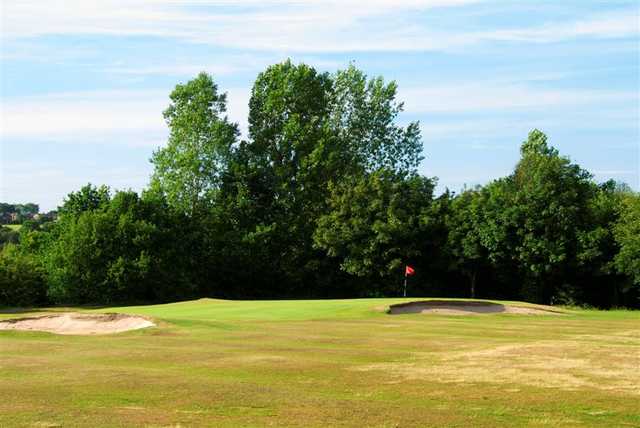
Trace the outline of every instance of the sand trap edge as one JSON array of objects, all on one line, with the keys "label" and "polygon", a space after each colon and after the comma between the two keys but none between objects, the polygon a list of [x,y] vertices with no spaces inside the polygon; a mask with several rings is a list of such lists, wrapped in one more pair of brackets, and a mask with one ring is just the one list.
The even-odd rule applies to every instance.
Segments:
[{"label": "sand trap edge", "polygon": [[152,320],[144,316],[118,313],[95,313],[73,312],[62,312],[58,313],[7,319],[0,320],[0,331],[34,331],[65,335],[104,335],[121,333],[157,326]]},{"label": "sand trap edge", "polygon": [[408,314],[415,313],[449,315],[476,315],[499,314],[542,315],[563,315],[569,313],[556,308],[539,305],[532,306],[524,305],[498,303],[490,301],[474,301],[435,299],[433,300],[424,300],[405,302],[391,305],[387,308],[386,313],[392,315]]}]

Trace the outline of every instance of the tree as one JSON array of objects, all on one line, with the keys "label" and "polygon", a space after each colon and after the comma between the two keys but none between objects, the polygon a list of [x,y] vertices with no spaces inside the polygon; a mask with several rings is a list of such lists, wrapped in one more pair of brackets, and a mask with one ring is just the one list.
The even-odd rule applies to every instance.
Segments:
[{"label": "tree", "polygon": [[[72,215],[67,214],[61,218],[53,232],[55,239],[45,248],[43,257],[49,286],[48,292],[51,299],[59,303],[102,303],[163,300],[169,297],[187,297],[193,295],[192,283],[182,280],[188,269],[180,262],[185,256],[175,260],[168,256],[175,255],[170,248],[177,247],[178,253],[181,247],[179,242],[167,239],[164,207],[152,199],[142,199],[133,191],[119,191],[98,209],[82,211]],[[171,220],[171,227],[177,227],[180,223]]]},{"label": "tree", "polygon": [[6,244],[12,243],[14,244],[18,243],[19,237],[19,232],[12,229],[4,226],[0,226],[0,248]]},{"label": "tree", "polygon": [[488,197],[486,205],[486,232],[482,234],[489,257],[494,263],[510,260],[518,267],[522,285],[521,296],[528,300],[541,303],[548,303],[562,294],[576,290],[575,284],[571,284],[577,267],[578,236],[586,227],[585,221],[588,217],[590,201],[595,191],[590,174],[566,158],[559,156],[558,151],[547,144],[547,136],[535,129],[521,147],[521,157],[512,175],[487,186]]},{"label": "tree", "polygon": [[420,256],[420,245],[422,228],[421,216],[431,203],[434,185],[430,179],[415,175],[407,179],[390,171],[382,169],[370,174],[332,185],[329,212],[320,218],[314,236],[315,245],[326,251],[329,256],[339,258],[341,269],[353,275],[371,278],[382,278],[388,286],[393,285],[392,277],[397,276],[404,264]]},{"label": "tree", "polygon": [[417,122],[403,128],[395,123],[403,105],[396,101],[396,86],[394,81],[386,85],[381,77],[369,80],[355,66],[335,74],[321,73],[304,64],[295,65],[290,60],[269,67],[258,75],[251,93],[249,117],[249,139],[241,143],[233,153],[233,158],[223,184],[223,209],[228,226],[225,241],[241,243],[228,252],[244,255],[237,260],[247,265],[245,257],[253,257],[250,269],[258,269],[250,275],[259,281],[265,278],[283,285],[282,293],[286,295],[303,295],[309,292],[309,284],[317,283],[335,273],[335,261],[325,258],[321,248],[313,245],[313,237],[318,220],[328,212],[332,185],[337,188],[342,181],[356,180],[383,167],[399,177],[414,173],[420,159],[421,141]]},{"label": "tree", "polygon": [[39,206],[33,203],[19,204],[0,203],[0,224],[21,224],[24,220],[33,218],[39,211]]},{"label": "tree", "polygon": [[327,73],[320,74],[314,69],[303,64],[295,66],[289,61],[269,67],[265,72],[259,74],[254,84],[249,105],[249,140],[244,147],[248,155],[246,159],[262,176],[261,182],[266,185],[260,190],[268,192],[273,204],[274,215],[287,217],[300,215],[304,209],[316,211],[323,205],[327,180],[336,172],[339,165],[332,165],[333,146],[334,140],[327,127],[328,105],[331,81]]},{"label": "tree", "polygon": [[336,72],[331,95],[331,126],[338,137],[343,151],[347,158],[347,166],[360,168],[370,172],[383,168],[398,173],[414,173],[422,159],[422,141],[418,122],[411,122],[404,128],[396,123],[397,117],[403,110],[403,103],[396,100],[397,86],[396,82],[385,83],[381,76],[370,79],[352,64],[347,69]]},{"label": "tree", "polygon": [[32,306],[46,303],[46,285],[43,270],[38,258],[34,254],[23,251],[17,246],[13,244],[8,244],[0,249],[0,306]]},{"label": "tree", "polygon": [[27,204],[22,204],[17,206],[19,211],[22,216],[30,218],[39,213],[39,205],[34,203],[25,203]]},{"label": "tree", "polygon": [[228,159],[229,153],[239,134],[238,125],[229,122],[226,114],[226,94],[218,92],[218,88],[211,76],[201,72],[196,78],[183,85],[177,85],[170,95],[171,104],[163,113],[170,130],[168,145],[154,152],[151,161],[154,165],[151,187],[165,196],[170,206],[190,216],[208,210],[214,203]]},{"label": "tree", "polygon": [[471,298],[475,298],[478,272],[481,266],[486,263],[488,257],[486,248],[483,244],[482,233],[483,224],[482,217],[482,196],[481,189],[466,190],[454,198],[447,221],[448,235],[447,247],[451,255],[452,269],[461,271],[469,280],[469,294]]},{"label": "tree", "polygon": [[[418,122],[400,123],[403,104],[397,97],[396,83],[368,77],[354,66],[331,74],[288,61],[269,67],[257,76],[249,104],[249,134],[240,142],[238,127],[226,118],[226,97],[206,72],[174,89],[164,116],[170,129],[169,142],[150,159],[155,167],[149,188],[141,196],[131,191],[115,191],[89,184],[66,197],[55,220],[55,213],[24,222],[19,235],[0,228],[0,304],[29,304],[42,301],[44,290],[55,303],[102,303],[180,299],[197,296],[243,298],[380,296],[398,293],[404,263],[417,267],[410,289],[417,294],[522,299],[543,303],[586,304],[603,307],[639,304],[640,287],[638,195],[612,181],[596,185],[590,174],[548,144],[546,135],[535,129],[521,145],[521,158],[510,175],[454,196],[448,190],[434,198],[436,179],[420,176],[417,170],[422,157],[422,142]],[[1,221],[21,221],[39,209],[36,204],[0,204]]]},{"label": "tree", "polygon": [[636,294],[640,291],[640,194],[629,192],[624,196],[620,211],[620,217],[614,228],[615,239],[619,246],[620,250],[615,256],[614,262],[618,272],[628,276],[631,282],[635,287]]},{"label": "tree", "polygon": [[587,202],[583,220],[583,225],[577,233],[577,248],[575,272],[569,272],[567,276],[576,282],[568,296],[559,296],[570,303],[584,303],[598,307],[620,306],[627,298],[625,290],[621,286],[624,282],[620,275],[616,274],[613,264],[613,259],[619,250],[619,246],[614,237],[614,226],[619,219],[623,193],[618,184],[611,180],[599,185],[592,183],[593,193]]},{"label": "tree", "polygon": [[185,84],[178,84],[170,95],[171,103],[164,113],[170,132],[168,144],[155,152],[151,160],[155,167],[147,197],[163,202],[171,212],[166,214],[178,222],[172,226],[172,232],[177,234],[176,238],[183,253],[175,252],[173,263],[184,268],[182,281],[189,280],[192,291],[198,289],[202,293],[221,293],[215,288],[220,281],[217,273],[224,262],[216,258],[220,251],[221,241],[219,222],[224,222],[219,205],[220,193],[224,177],[228,175],[233,148],[239,135],[238,125],[230,122],[226,115],[226,93],[220,93],[212,77],[205,73],[200,73],[197,77]]},{"label": "tree", "polygon": [[79,191],[70,193],[64,200],[62,206],[58,209],[60,216],[77,216],[84,212],[102,209],[107,206],[110,201],[110,189],[106,186],[95,187],[89,183],[81,188]]},{"label": "tree", "polygon": [[312,247],[312,235],[316,220],[326,205],[327,181],[338,173],[340,165],[336,153],[336,142],[327,124],[331,81],[329,76],[303,64],[295,65],[288,61],[269,67],[257,77],[252,89],[249,107],[249,139],[241,144],[235,154],[226,180],[224,197],[227,210],[229,236],[234,235],[233,241],[242,243],[234,248],[233,253],[245,255],[237,260],[246,265],[246,257],[254,256],[251,275],[258,283],[267,278],[283,287],[277,293],[292,295],[305,292],[306,276],[313,275],[311,266],[319,255]]}]

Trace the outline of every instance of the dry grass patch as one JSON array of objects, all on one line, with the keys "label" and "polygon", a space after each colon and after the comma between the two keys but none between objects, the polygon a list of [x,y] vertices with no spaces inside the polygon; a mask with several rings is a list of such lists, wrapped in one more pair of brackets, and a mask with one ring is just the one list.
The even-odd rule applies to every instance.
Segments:
[{"label": "dry grass patch", "polygon": [[383,371],[391,375],[390,383],[421,379],[447,383],[486,383],[510,385],[519,384],[530,386],[556,388],[572,391],[589,388],[640,396],[640,352],[629,352],[629,346],[640,347],[640,338],[633,332],[621,332],[617,334],[624,338],[624,345],[607,344],[594,346],[591,336],[580,335],[570,340],[547,340],[524,344],[514,344],[495,346],[486,349],[453,351],[445,353],[437,352],[423,352],[413,353],[410,362],[394,362],[365,365],[354,368],[363,371]]}]

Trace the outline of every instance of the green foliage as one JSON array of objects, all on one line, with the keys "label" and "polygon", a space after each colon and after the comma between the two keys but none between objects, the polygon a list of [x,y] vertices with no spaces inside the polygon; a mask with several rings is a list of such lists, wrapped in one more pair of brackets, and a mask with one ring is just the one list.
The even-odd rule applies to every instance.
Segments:
[{"label": "green foliage", "polygon": [[309,211],[317,211],[324,202],[326,180],[336,172],[337,165],[332,163],[332,138],[326,126],[328,111],[328,95],[331,83],[328,74],[319,74],[313,69],[305,65],[296,66],[288,62],[270,67],[259,75],[253,87],[249,107],[249,140],[244,147],[250,156],[247,160],[257,171],[264,186],[253,189],[267,194],[257,196],[262,200],[270,199],[273,218],[289,222]]},{"label": "green foliage", "polygon": [[[152,201],[141,199],[133,191],[117,192],[111,200],[102,202],[99,206],[93,209],[62,217],[55,231],[56,238],[46,249],[44,255],[51,299],[56,302],[104,303],[108,302],[163,299],[167,287],[179,287],[176,283],[171,283],[170,267],[165,265],[168,261],[162,251],[170,243],[163,241],[162,213],[157,212],[163,208]],[[172,296],[181,295],[177,289],[168,293]]]},{"label": "green foliage", "polygon": [[196,78],[183,85],[178,85],[170,95],[171,104],[163,113],[170,130],[170,136],[167,146],[157,150],[151,160],[155,167],[151,187],[165,196],[170,206],[181,212],[191,215],[211,207],[215,199],[231,148],[239,134],[237,125],[230,123],[224,114],[226,110],[226,94],[220,94],[211,76],[201,72]]},{"label": "green foliage", "polygon": [[577,246],[579,235],[589,226],[584,222],[588,215],[590,202],[595,190],[590,174],[558,154],[557,150],[547,145],[546,135],[534,129],[521,147],[522,157],[511,176],[486,188],[489,193],[489,219],[490,252],[494,261],[507,257],[518,266],[523,282],[522,295],[531,301],[549,303],[559,287],[563,285],[577,261]]},{"label": "green foliage", "polygon": [[[640,291],[638,195],[611,181],[598,185],[591,175],[548,143],[546,134],[534,129],[522,144],[520,159],[511,175],[456,195],[447,191],[434,198],[435,180],[416,173],[422,159],[422,139],[416,121],[400,126],[403,104],[398,100],[396,83],[368,77],[353,65],[335,73],[322,73],[307,65],[288,61],[271,66],[258,75],[251,92],[247,140],[239,141],[239,128],[226,117],[226,94],[220,92],[212,77],[204,72],[171,92],[169,107],[163,113],[170,130],[168,145],[152,154],[154,169],[149,188],[140,196],[130,191],[110,192],[109,187],[87,185],[68,195],[55,222],[55,212],[24,222],[17,246],[10,244],[5,256],[5,277],[17,278],[15,303],[38,300],[21,297],[33,286],[34,295],[43,292],[37,278],[45,278],[47,293],[55,302],[106,303],[116,301],[163,301],[200,295],[231,298],[387,296],[399,293],[403,264],[412,264],[417,274],[411,278],[410,293],[421,294],[524,299],[536,302],[602,306],[638,306]],[[0,204],[0,213],[37,211],[37,205]],[[16,242],[17,235],[0,228],[0,243]],[[15,273],[7,260],[16,260]]]},{"label": "green foliage", "polygon": [[314,275],[312,265],[317,264],[317,256],[311,246],[314,221],[326,206],[327,180],[336,174],[340,167],[340,161],[336,154],[336,142],[327,126],[328,100],[331,84],[329,76],[303,64],[295,65],[289,61],[269,67],[258,76],[252,89],[249,107],[249,139],[238,146],[229,165],[220,202],[215,212],[219,216],[220,244],[223,254],[234,254],[234,258],[224,257],[222,271],[229,275],[237,285],[253,295],[264,295],[267,284],[271,283],[271,292],[275,295],[292,295],[305,292],[305,276]]},{"label": "green foliage", "polygon": [[[219,212],[223,212],[226,253],[237,254],[238,270],[250,270],[249,281],[253,283],[265,281],[276,295],[298,295],[311,292],[308,283],[327,285],[331,278],[336,279],[336,261],[325,258],[321,247],[312,245],[318,221],[331,210],[330,205],[337,191],[347,183],[364,179],[367,174],[382,167],[400,176],[414,171],[420,159],[421,143],[418,125],[414,122],[405,129],[395,124],[403,105],[395,101],[396,83],[385,84],[381,77],[370,80],[353,66],[335,74],[320,73],[305,64],[295,65],[288,61],[270,67],[258,76],[252,90],[249,115],[249,140],[242,143],[235,152],[226,178]],[[284,285],[282,290],[273,283]]]},{"label": "green foliage", "polygon": [[421,222],[421,213],[430,206],[434,186],[432,180],[416,175],[406,179],[386,169],[382,169],[370,174],[332,185],[328,213],[320,217],[314,237],[316,246],[326,251],[328,255],[340,259],[341,268],[351,274],[359,276],[379,276],[385,278],[397,278],[404,263],[420,257],[419,238],[424,226]]},{"label": "green foliage", "polygon": [[86,184],[79,191],[70,193],[65,199],[62,206],[58,209],[61,216],[77,216],[84,212],[96,210],[103,208],[110,202],[110,189],[106,186],[95,187],[90,184]]},{"label": "green foliage", "polygon": [[487,225],[484,221],[484,202],[482,191],[478,189],[465,191],[453,200],[447,222],[448,237],[447,245],[450,255],[450,269],[462,271],[468,279],[470,286],[470,297],[476,297],[476,286],[478,271],[488,258],[488,250],[483,244],[483,235],[488,232],[484,230]]},{"label": "green foliage", "polygon": [[422,143],[418,122],[411,122],[404,128],[396,123],[397,116],[403,111],[403,103],[396,101],[397,86],[395,82],[385,83],[381,76],[368,80],[366,75],[351,64],[347,69],[336,72],[331,97],[331,114],[330,123],[351,166],[358,166],[370,172],[383,168],[399,173],[415,173],[422,158]]},{"label": "green foliage", "polygon": [[6,244],[12,243],[15,244],[19,241],[19,232],[8,227],[0,226],[0,248]]},{"label": "green foliage", "polygon": [[46,303],[46,285],[43,270],[38,258],[34,255],[23,251],[14,244],[8,244],[0,250],[0,306],[31,306]]},{"label": "green foliage", "polygon": [[[485,282],[492,281],[489,296],[517,296],[534,302],[612,306],[631,304],[629,290],[620,287],[621,281],[611,270],[612,261],[618,250],[613,234],[613,224],[617,221],[621,195],[615,183],[609,181],[599,186],[593,183],[590,174],[560,155],[556,149],[548,145],[546,135],[535,129],[521,147],[522,157],[512,175],[495,181],[484,187],[464,192],[454,199],[448,221],[449,237],[448,247],[453,268],[468,276],[473,293],[477,273],[483,274]],[[519,289],[513,288],[513,284],[520,284]]]},{"label": "green foliage", "polygon": [[629,193],[624,195],[623,202],[620,208],[620,216],[619,220],[615,225],[614,232],[616,241],[620,247],[620,251],[615,255],[615,266],[620,273],[628,276],[633,284],[640,289],[640,194],[636,193]]}]

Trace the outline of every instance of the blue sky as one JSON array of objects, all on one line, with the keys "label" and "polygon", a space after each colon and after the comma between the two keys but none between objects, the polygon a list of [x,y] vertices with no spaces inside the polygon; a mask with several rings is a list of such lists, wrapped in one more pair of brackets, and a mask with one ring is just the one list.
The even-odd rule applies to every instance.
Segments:
[{"label": "blue sky", "polygon": [[457,190],[509,174],[518,158],[520,144],[532,128],[541,128],[560,151],[592,172],[598,182],[613,178],[640,189],[640,7],[638,1],[571,1],[395,0],[257,1],[203,0],[183,1],[164,0],[24,1],[2,2],[0,169],[0,202],[38,202],[44,210],[56,208],[66,194],[89,182],[139,190],[149,181],[151,153],[166,141],[167,131],[161,116],[172,87],[204,70],[213,74],[221,89],[229,93],[229,115],[245,129],[248,93],[256,75],[268,65],[289,58],[332,72],[353,62],[367,73],[397,81],[405,109],[401,121],[420,120],[425,150],[421,173],[439,178],[439,188]]}]

